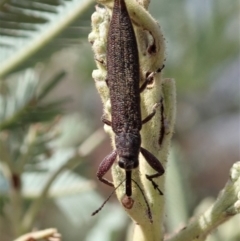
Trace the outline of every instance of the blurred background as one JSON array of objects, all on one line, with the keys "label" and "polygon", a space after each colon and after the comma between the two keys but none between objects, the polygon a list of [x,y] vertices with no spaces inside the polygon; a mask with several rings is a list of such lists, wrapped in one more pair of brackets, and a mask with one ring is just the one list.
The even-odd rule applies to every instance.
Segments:
[{"label": "blurred background", "polygon": [[[0,241],[8,241],[34,229],[57,227],[64,240],[71,241],[80,240],[93,241],[116,241],[125,240],[129,229],[130,220],[117,202],[114,196],[97,216],[91,217],[91,213],[98,208],[110,193],[112,189],[97,181],[95,173],[101,160],[111,151],[110,139],[104,132],[100,118],[102,114],[102,104],[92,77],[92,72],[96,67],[92,50],[87,38],[91,30],[91,15],[94,11],[95,2],[88,0],[0,0]],[[152,0],[149,10],[161,25],[167,44],[164,77],[175,79],[177,88],[177,117],[168,170],[166,196],[167,201],[166,216],[166,231],[171,232],[182,227],[192,215],[206,209],[213,201],[228,179],[229,171],[233,163],[240,160],[240,114],[239,110],[240,96],[240,1],[186,0],[182,1]],[[236,241],[240,239],[239,228],[239,217],[235,217],[212,234],[207,241]]]}]

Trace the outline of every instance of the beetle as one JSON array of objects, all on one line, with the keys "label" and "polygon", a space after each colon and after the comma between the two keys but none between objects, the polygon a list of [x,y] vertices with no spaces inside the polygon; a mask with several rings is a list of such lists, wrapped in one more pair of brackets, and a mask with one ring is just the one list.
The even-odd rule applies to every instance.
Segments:
[{"label": "beetle", "polygon": [[[158,190],[161,195],[164,195],[152,179],[163,175],[164,169],[162,165],[156,157],[147,150],[141,146],[141,137],[140,132],[143,124],[147,123],[155,115],[158,105],[155,105],[152,113],[142,120],[141,113],[141,103],[140,94],[146,87],[150,78],[146,79],[140,88],[140,70],[138,48],[135,34],[129,14],[124,0],[114,0],[114,6],[107,39],[107,78],[106,82],[109,89],[111,106],[111,121],[104,116],[102,118],[103,123],[112,127],[115,137],[116,149],[112,151],[109,155],[105,157],[99,166],[97,173],[97,178],[102,182],[110,186],[114,186],[113,183],[103,177],[110,169],[117,158],[119,167],[125,170],[126,175],[125,184],[125,194],[128,198],[132,196],[132,170],[139,167],[139,153],[141,153],[148,163],[156,172],[154,175],[146,175],[146,177],[152,184],[154,188]],[[157,71],[162,71],[162,68]],[[93,215],[98,212],[97,210]]]}]

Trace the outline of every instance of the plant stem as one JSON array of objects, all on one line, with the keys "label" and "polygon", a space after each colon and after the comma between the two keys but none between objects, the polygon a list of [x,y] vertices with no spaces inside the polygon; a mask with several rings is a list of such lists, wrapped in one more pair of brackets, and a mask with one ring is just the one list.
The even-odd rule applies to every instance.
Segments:
[{"label": "plant stem", "polygon": [[207,210],[203,214],[196,218],[178,233],[172,237],[166,240],[169,241],[196,241],[205,240],[208,235],[221,224],[229,219],[233,216],[240,213],[240,162],[236,162],[233,166],[230,171],[230,178],[226,184],[224,188],[219,194],[214,204]]},{"label": "plant stem", "polygon": [[[163,62],[165,57],[165,46],[162,33],[159,26],[144,7],[148,6],[148,1],[144,1],[142,5],[137,0],[126,0],[126,4],[135,29],[135,34],[137,38],[141,70],[141,76],[146,76],[146,73],[153,73],[153,82],[150,88],[145,89],[141,95],[141,103],[142,119],[152,113],[153,106],[157,103],[162,107],[157,108],[156,114],[148,123],[144,125],[141,131],[142,145],[146,149],[159,159],[165,168],[175,121],[176,98],[174,81],[170,79],[162,79],[161,73],[154,73],[156,71],[163,66]],[[162,240],[163,236],[162,228],[163,224],[164,201],[164,197],[160,196],[146,177],[145,174],[156,174],[143,157],[140,154],[139,167],[132,171],[132,178],[136,184],[138,182],[139,188],[133,182],[132,193],[132,197],[134,204],[131,209],[124,209],[136,224],[133,241],[157,241]],[[111,116],[111,108],[109,98],[109,91],[106,82],[106,45],[110,15],[107,8],[103,9],[96,8],[96,12],[92,15],[92,25],[93,29],[89,36],[89,41],[92,43],[98,69],[93,71],[93,77],[95,81],[97,89],[102,99],[104,108],[104,112],[108,118]],[[125,179],[125,172],[119,166],[114,164],[112,168],[112,174],[115,188]],[[122,184],[116,191],[117,196],[120,202],[125,193],[125,188]],[[164,175],[154,180],[164,193],[164,184],[165,180]],[[147,214],[147,203],[140,189],[142,189],[150,206],[153,222],[151,223]],[[112,139],[112,144],[115,150],[114,135],[111,127],[105,125],[105,129],[110,135]],[[99,1],[111,9],[113,1],[105,0]],[[142,77],[141,82],[145,82],[145,77]],[[154,39],[152,40],[146,43],[146,39]],[[151,47],[155,50],[150,52]],[[162,129],[167,130],[162,133]]]}]

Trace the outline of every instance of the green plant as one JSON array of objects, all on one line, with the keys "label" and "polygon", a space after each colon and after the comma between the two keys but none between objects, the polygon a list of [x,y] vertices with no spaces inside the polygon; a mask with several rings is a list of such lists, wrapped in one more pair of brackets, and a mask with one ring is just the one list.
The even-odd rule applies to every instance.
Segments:
[{"label": "green plant", "polygon": [[[156,74],[150,88],[142,93],[141,109],[144,117],[149,114],[153,105],[163,99],[164,106],[148,124],[144,126],[141,132],[143,147],[158,157],[166,168],[171,138],[173,133],[173,128],[175,121],[176,97],[174,80],[170,79],[163,79],[161,74]],[[172,237],[165,239],[170,241],[205,240],[211,231],[234,215],[239,214],[239,196],[240,190],[239,161],[231,168],[230,179],[212,206],[206,211]],[[148,203],[149,203],[153,214],[153,223],[151,223],[146,214],[146,203],[139,189],[135,188],[132,195],[135,204],[130,208],[125,208],[125,210],[131,218],[135,224],[133,235],[129,240],[154,241],[163,240],[164,233],[162,229],[163,221],[164,199],[158,196],[156,190],[153,189],[146,179],[144,174],[152,171],[151,167],[140,157],[139,169],[134,170],[132,175],[134,180],[138,183],[146,194]],[[135,32],[137,39],[140,58],[140,68],[141,76],[146,76],[146,73],[152,73],[162,65],[165,58],[165,47],[163,35],[158,25],[146,10],[150,1],[144,1],[139,2],[131,0],[126,0],[126,4],[130,15],[135,26]],[[105,80],[107,77],[105,62],[106,64],[106,44],[109,24],[112,8],[112,1],[103,0],[98,2],[103,4],[105,8],[97,8],[93,16],[93,29],[89,36],[90,43],[92,43],[98,69],[93,71],[93,76],[104,106],[104,111],[109,118],[111,114],[109,103],[109,91]],[[116,164],[112,169],[113,179],[116,187],[124,178],[124,173],[120,167]],[[155,143],[158,143],[159,134],[163,128],[167,128],[163,139],[163,143],[160,147]],[[125,192],[124,187],[120,186],[116,191],[120,204]],[[115,149],[114,134],[110,127],[105,128],[110,135]],[[165,177],[160,177],[157,184],[164,190]],[[155,52],[150,54],[147,50],[153,41],[155,45]],[[164,122],[161,122],[161,116],[164,116]],[[196,55],[195,58],[198,59],[200,55]],[[188,54],[187,50],[184,54]],[[144,81],[143,77],[140,81]],[[169,192],[166,190],[162,192]]]},{"label": "green plant", "polygon": [[[93,1],[73,0],[0,0],[0,137],[0,226],[1,240],[19,240],[60,238],[55,228],[43,231],[30,232],[36,228],[41,230],[55,225],[67,241],[78,240],[96,240],[113,241],[124,240],[127,218],[119,204],[108,203],[97,217],[93,218],[89,216],[104,200],[93,190],[96,177],[84,178],[87,174],[82,171],[88,166],[94,168],[93,156],[90,156],[106,137],[99,122],[99,113],[94,116],[88,116],[89,112],[96,112],[97,110],[93,103],[95,92],[82,88],[82,83],[93,83],[88,73],[92,67],[89,60],[92,54],[84,44],[90,23],[91,8]],[[197,17],[189,18],[188,1],[146,1],[142,3],[146,9],[149,5],[160,21],[168,42],[167,64],[164,72],[169,76],[173,76],[177,79],[178,95],[178,104],[184,94],[189,93],[194,96],[198,93],[204,97],[203,93],[217,72],[220,77],[227,65],[238,56],[238,41],[234,25],[238,16],[238,8],[233,1],[230,3],[223,0],[212,2],[212,14],[199,23]],[[167,201],[166,209],[167,217],[166,223],[169,233],[173,233],[181,224],[186,223],[190,216],[188,198],[189,189],[183,179],[186,175],[186,168],[179,165],[180,157],[176,153],[179,139],[175,139],[167,166],[167,173],[164,197]],[[166,236],[165,240],[192,240],[199,231],[198,223],[213,213],[218,220],[211,223],[206,223],[203,236],[239,210],[239,201],[229,199],[236,196],[239,189],[239,166],[237,162],[231,172],[230,179],[216,202],[203,202],[200,207],[201,211],[193,215],[200,218],[195,220],[183,231],[171,238]],[[54,98],[54,93],[66,80],[66,68],[61,67],[72,63],[67,52],[75,53],[75,61],[67,76],[74,76],[81,88],[77,90],[79,96],[87,95],[87,99],[83,99],[75,105],[85,108],[80,114],[66,114],[65,98]],[[174,119],[175,99],[174,81],[164,80],[162,75],[158,75],[155,82],[164,84],[144,94],[143,116],[150,111],[160,94],[169,99],[165,101],[170,130],[172,132]],[[219,228],[217,233],[212,233],[207,240],[220,241],[230,240],[235,241],[239,239],[238,224],[240,215],[236,215],[225,225]],[[163,40],[154,21],[145,21],[151,19],[146,11],[132,0],[126,0],[132,7],[132,13],[138,8],[137,16],[133,16],[134,23],[139,23],[138,34],[142,33],[142,26],[156,34],[155,38]],[[166,151],[159,152],[151,143],[156,143],[150,134],[160,127],[158,122],[143,130],[143,142],[155,154],[165,159],[169,145],[170,135],[165,140]],[[157,58],[141,57],[142,71],[155,71],[164,59],[164,48]],[[104,66],[97,64],[101,71],[93,71],[94,78],[103,82],[98,88],[104,103],[109,99],[105,82],[106,74]],[[96,59],[104,61],[105,55],[106,37],[109,21],[101,26],[101,55]],[[156,217],[161,212],[165,201],[150,190],[149,195],[156,201],[160,199],[161,205],[153,208]],[[101,19],[110,20],[112,0],[107,2],[110,8],[103,9],[97,8],[104,15]],[[58,59],[59,70],[51,64],[53,54]],[[221,207],[222,201],[231,207],[225,209],[223,218]],[[177,118],[186,115],[188,111],[180,111]],[[143,230],[150,226],[148,220],[144,218],[146,225]],[[138,17],[143,11],[147,19]],[[110,111],[109,105],[104,105],[106,112]],[[159,229],[160,224],[156,222],[153,227]],[[121,176],[114,174],[116,182]],[[164,184],[165,179],[161,178],[160,185]],[[204,211],[211,205],[213,205],[205,214]],[[205,240],[200,235],[197,240]],[[142,216],[145,210],[139,209]],[[180,135],[177,128],[175,136]],[[94,129],[99,124],[101,129]],[[122,194],[120,188],[117,195]],[[128,240],[133,240],[130,234]],[[160,118],[160,111],[156,114]],[[100,158],[95,155],[94,160]],[[140,42],[140,47],[145,47]],[[72,74],[77,68],[77,73]],[[174,187],[169,185],[174,182]],[[148,186],[143,187],[148,191]],[[157,96],[151,96],[153,92]]]}]

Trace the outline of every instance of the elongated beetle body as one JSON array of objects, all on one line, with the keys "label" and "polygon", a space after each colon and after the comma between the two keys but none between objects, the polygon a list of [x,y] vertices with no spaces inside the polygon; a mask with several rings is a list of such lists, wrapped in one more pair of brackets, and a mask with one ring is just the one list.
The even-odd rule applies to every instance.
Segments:
[{"label": "elongated beetle body", "polygon": [[125,195],[130,198],[132,194],[132,182],[131,175],[133,169],[139,167],[139,153],[141,152],[144,157],[149,164],[157,173],[153,175],[146,175],[146,178],[151,181],[154,187],[162,196],[162,193],[155,182],[151,179],[161,176],[165,171],[158,159],[148,151],[141,146],[141,137],[140,132],[142,125],[150,120],[155,114],[156,105],[151,114],[143,120],[141,116],[140,93],[145,89],[148,80],[147,79],[140,88],[140,71],[138,49],[135,35],[131,20],[128,13],[126,5],[124,0],[114,0],[114,7],[107,40],[107,83],[110,92],[111,110],[111,122],[104,117],[101,119],[104,123],[110,126],[115,134],[115,139],[116,149],[106,157],[101,163],[97,172],[97,176],[100,181],[112,187],[113,183],[103,177],[118,157],[118,166],[126,171]]}]

